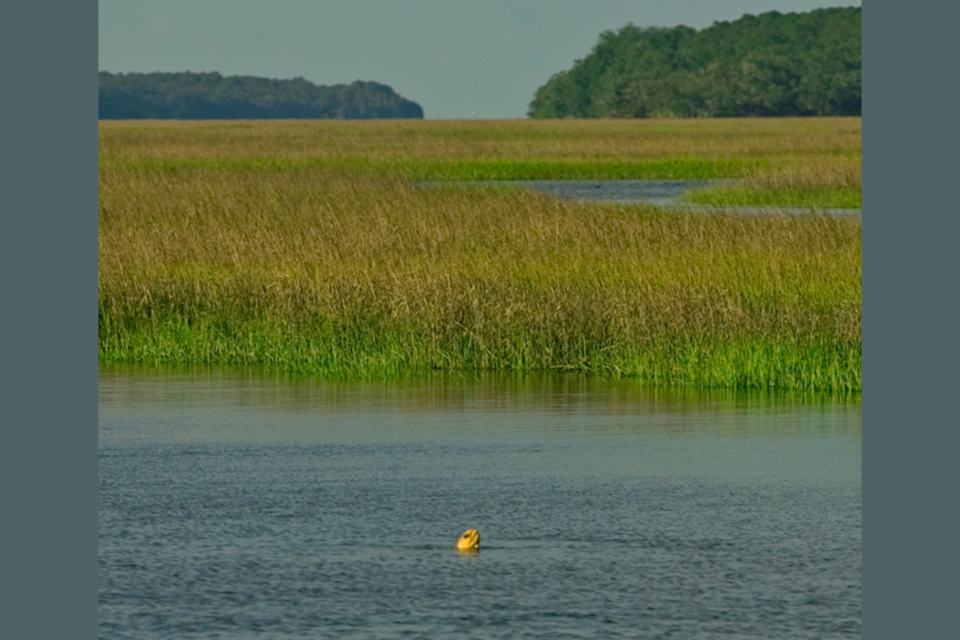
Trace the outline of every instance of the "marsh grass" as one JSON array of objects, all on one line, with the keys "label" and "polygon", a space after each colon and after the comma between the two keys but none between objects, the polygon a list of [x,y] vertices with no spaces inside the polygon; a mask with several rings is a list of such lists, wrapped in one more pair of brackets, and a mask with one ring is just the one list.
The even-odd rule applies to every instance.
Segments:
[{"label": "marsh grass", "polygon": [[255,158],[328,160],[338,162],[351,159],[378,161],[414,159],[445,160],[631,160],[678,158],[765,158],[794,159],[803,164],[811,160],[861,154],[861,120],[857,118],[782,118],[774,119],[739,119],[544,121],[227,121],[185,122],[163,121],[106,121],[100,123],[100,159],[117,165],[148,159],[186,160],[239,160]]},{"label": "marsh grass", "polygon": [[[416,166],[477,180],[477,165],[515,175],[536,166],[666,166],[684,162],[695,145],[725,147],[700,128],[653,129],[648,147],[641,136],[615,141],[626,125],[501,124],[363,123],[249,123],[243,124],[101,123],[99,238],[99,356],[105,362],[248,364],[335,377],[385,377],[432,370],[547,370],[596,372],[693,387],[860,390],[860,219],[686,215],[633,206],[606,206],[561,201],[542,194],[500,189],[413,189],[409,177],[440,177]],[[750,147],[765,166],[811,166],[807,156],[771,156],[770,125],[747,128],[748,143],[730,131],[727,152],[711,159],[751,167]],[[513,155],[517,164],[490,158],[481,151],[499,146],[501,156]],[[620,156],[591,153],[620,144]],[[439,149],[425,144],[424,139],[445,142]],[[668,158],[672,134],[678,155]],[[758,179],[777,178],[773,169]],[[305,139],[317,145],[310,156]]]}]

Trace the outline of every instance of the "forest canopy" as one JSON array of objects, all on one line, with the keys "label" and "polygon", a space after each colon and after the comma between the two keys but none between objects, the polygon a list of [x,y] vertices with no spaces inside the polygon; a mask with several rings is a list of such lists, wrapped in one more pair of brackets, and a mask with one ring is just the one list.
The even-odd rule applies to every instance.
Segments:
[{"label": "forest canopy", "polygon": [[604,32],[590,54],[576,61],[571,69],[558,73],[536,91],[527,115],[534,118],[595,118],[795,116],[861,115],[861,7],[846,7],[785,14],[774,11],[755,16],[749,14],[731,22],[718,22],[699,31],[686,26],[642,28],[629,24],[617,31]]},{"label": "forest canopy", "polygon": [[372,82],[358,82],[330,86],[316,85],[300,77],[290,80],[272,79],[248,76],[223,76],[218,73],[135,73],[117,74],[101,71],[99,75],[99,119],[176,119],[193,120],[216,119],[334,119],[424,118],[420,105],[398,95],[388,86]]}]

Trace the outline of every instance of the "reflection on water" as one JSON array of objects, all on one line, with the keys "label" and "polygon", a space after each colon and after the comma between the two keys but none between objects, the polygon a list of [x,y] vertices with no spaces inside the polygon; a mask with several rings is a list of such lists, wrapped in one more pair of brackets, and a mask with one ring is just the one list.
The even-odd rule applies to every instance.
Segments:
[{"label": "reflection on water", "polygon": [[730,183],[730,180],[662,180],[625,179],[621,180],[509,180],[463,181],[451,182],[447,181],[421,182],[416,186],[456,186],[460,188],[475,186],[527,188],[568,199],[618,203],[637,203],[668,204],[675,201],[686,192],[711,186],[717,186]]},{"label": "reflection on water", "polygon": [[[103,638],[276,637],[564,637],[768,637],[787,638],[860,637],[860,398],[655,390],[578,375],[458,375],[392,383],[335,383],[239,370],[100,368],[100,633]],[[463,557],[452,547],[458,535],[471,526],[480,530],[484,545],[477,557]]]},{"label": "reflection on water", "polygon": [[[577,374],[524,374],[456,373],[396,382],[346,383],[236,369],[161,369],[114,365],[101,367],[99,393],[102,437],[135,437],[138,429],[126,423],[117,431],[110,430],[111,417],[143,412],[155,416],[207,417],[203,420],[192,420],[189,431],[166,434],[174,438],[253,440],[279,442],[310,440],[319,442],[392,441],[502,437],[517,438],[551,432],[572,433],[586,429],[590,435],[650,432],[785,436],[813,429],[847,432],[858,440],[860,436],[860,395],[781,394],[753,391],[659,389],[642,386],[631,380],[616,381]],[[219,416],[235,425],[229,432],[207,429]],[[354,429],[353,418],[366,425],[376,420],[376,429]],[[156,424],[149,433],[153,439],[166,437]],[[473,421],[468,429],[453,429],[456,424]],[[336,423],[351,423],[347,430],[339,430]],[[271,429],[262,429],[263,420],[270,420]]]}]

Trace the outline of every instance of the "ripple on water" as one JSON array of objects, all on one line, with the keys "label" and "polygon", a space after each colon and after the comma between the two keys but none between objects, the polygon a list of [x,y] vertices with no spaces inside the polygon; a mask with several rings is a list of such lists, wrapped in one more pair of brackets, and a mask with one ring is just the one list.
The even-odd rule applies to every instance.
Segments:
[{"label": "ripple on water", "polygon": [[[353,390],[349,402],[321,393],[278,403],[276,394],[237,393],[245,402],[230,404],[236,381],[178,386],[174,403],[162,379],[124,383],[104,377],[105,384],[141,384],[136,393],[114,387],[102,400],[99,476],[99,617],[101,638],[310,637],[664,637],[849,638],[860,636],[861,548],[859,408],[839,405],[787,405],[725,399],[692,403],[645,404],[640,397],[611,406],[608,388],[581,389],[581,399],[502,400],[514,408],[491,413],[484,403],[464,406],[463,398],[405,414],[409,404],[372,406]],[[459,554],[454,541],[468,526],[479,529],[484,543],[478,554]],[[397,412],[412,419],[438,423],[406,429]]]}]

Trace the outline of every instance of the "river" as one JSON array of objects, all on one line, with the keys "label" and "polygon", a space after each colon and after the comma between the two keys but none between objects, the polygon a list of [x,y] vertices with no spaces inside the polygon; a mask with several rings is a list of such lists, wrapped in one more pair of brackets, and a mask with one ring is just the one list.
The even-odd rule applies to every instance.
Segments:
[{"label": "river", "polygon": [[[101,366],[99,382],[99,622],[100,638],[718,638],[859,638],[861,633],[861,419],[858,399],[654,390],[630,383],[575,375],[459,375],[386,383],[338,383],[234,369],[167,370]],[[453,543],[467,527],[481,532],[480,553],[459,554]]]}]

